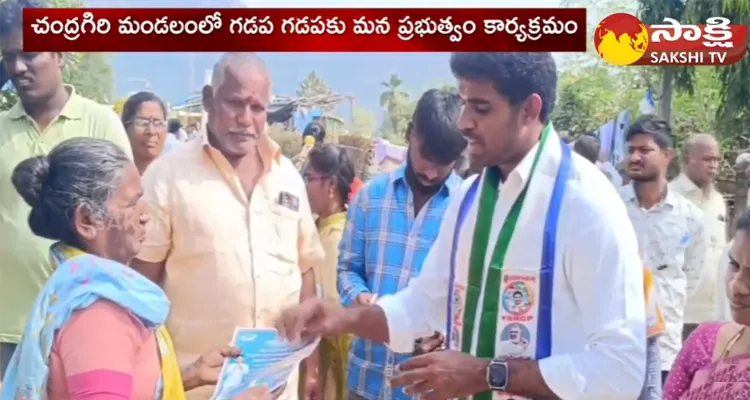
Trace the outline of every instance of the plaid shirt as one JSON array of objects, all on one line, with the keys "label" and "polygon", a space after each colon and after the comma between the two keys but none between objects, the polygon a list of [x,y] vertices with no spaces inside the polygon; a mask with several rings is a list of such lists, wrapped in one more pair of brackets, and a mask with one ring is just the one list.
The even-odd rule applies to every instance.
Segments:
[{"label": "plaid shirt", "polygon": [[[351,306],[359,293],[367,292],[379,296],[393,294],[406,287],[410,279],[419,273],[425,258],[439,231],[441,220],[447,208],[450,192],[460,184],[461,180],[455,173],[449,177],[443,188],[427,202],[418,215],[414,217],[413,196],[406,183],[404,166],[395,171],[377,176],[367,183],[358,193],[357,197],[349,207],[345,229],[341,242],[338,269],[338,287],[343,305]],[[408,359],[409,355],[395,354],[382,345],[355,338],[350,345],[348,372],[348,390],[369,400],[412,399],[400,389],[392,390],[386,380],[392,376],[396,366]]]}]

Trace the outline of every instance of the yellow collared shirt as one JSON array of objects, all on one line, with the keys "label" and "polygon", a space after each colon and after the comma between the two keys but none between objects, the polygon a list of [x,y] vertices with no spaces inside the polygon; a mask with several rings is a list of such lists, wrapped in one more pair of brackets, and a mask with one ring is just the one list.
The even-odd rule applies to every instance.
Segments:
[{"label": "yellow collared shirt", "polygon": [[[226,158],[206,141],[193,141],[155,160],[143,174],[144,200],[150,205],[150,217],[145,240],[138,258],[147,262],[166,262],[166,276],[163,286],[171,302],[171,310],[167,323],[180,363],[192,362],[208,349],[230,343],[236,327],[273,327],[274,319],[282,309],[298,303],[300,299],[301,274],[322,262],[324,256],[301,175],[270,138],[265,135],[258,145],[265,171],[249,198],[241,185],[238,177]],[[188,399],[208,400],[214,388],[205,387],[188,392]],[[297,375],[293,374],[281,399],[288,399],[297,387]]]}]

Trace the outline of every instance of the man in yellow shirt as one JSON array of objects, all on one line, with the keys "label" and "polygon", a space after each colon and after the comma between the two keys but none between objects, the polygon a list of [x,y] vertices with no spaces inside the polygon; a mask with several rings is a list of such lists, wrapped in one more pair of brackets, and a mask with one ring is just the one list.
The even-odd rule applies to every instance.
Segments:
[{"label": "man in yellow shirt", "polygon": [[8,0],[0,3],[0,50],[2,54],[2,64],[18,93],[20,101],[9,110],[0,113],[0,244],[0,362],[0,379],[22,334],[28,311],[50,272],[48,250],[51,242],[40,238],[30,231],[27,222],[30,209],[10,185],[12,171],[19,162],[32,156],[45,154],[62,141],[75,137],[95,137],[109,139],[131,154],[130,146],[122,124],[112,110],[77,95],[72,87],[63,85],[62,78],[63,55],[59,53],[30,53],[22,51],[22,9],[31,4],[22,0]]},{"label": "man in yellow shirt", "polygon": [[[212,83],[203,89],[203,104],[207,112],[207,130],[202,139],[193,141],[155,160],[143,175],[144,199],[150,206],[150,217],[146,236],[137,260],[131,264],[135,269],[162,285],[172,304],[167,322],[179,360],[186,362],[209,348],[231,342],[236,327],[272,328],[275,316],[284,308],[316,295],[316,280],[313,267],[323,261],[324,254],[312,215],[302,177],[291,161],[282,155],[279,146],[268,136],[266,122],[270,93],[270,75],[263,61],[252,53],[226,53],[214,67]],[[317,364],[312,356],[307,364],[308,380],[304,385],[309,395],[316,390]],[[298,374],[294,372],[280,396],[282,400],[296,399]],[[207,387],[188,392],[190,400],[209,400],[213,388]]]},{"label": "man in yellow shirt", "polygon": [[682,195],[700,208],[703,213],[704,225],[709,235],[710,242],[701,281],[694,295],[689,298],[685,311],[685,328],[684,333],[685,339],[699,323],[713,321],[717,299],[717,285],[721,285],[722,281],[717,281],[717,268],[719,268],[720,257],[726,245],[726,206],[723,196],[715,189],[714,180],[718,172],[720,155],[718,142],[710,135],[704,134],[690,136],[686,142],[682,151],[683,161],[682,173],[669,183],[669,188]]}]

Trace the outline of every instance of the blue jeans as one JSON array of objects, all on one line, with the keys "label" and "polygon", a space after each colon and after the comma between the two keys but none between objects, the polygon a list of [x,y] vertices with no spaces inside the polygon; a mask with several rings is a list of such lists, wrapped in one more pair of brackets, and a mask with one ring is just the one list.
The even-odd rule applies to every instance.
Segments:
[{"label": "blue jeans", "polygon": [[662,400],[662,379],[660,355],[656,337],[647,339],[646,375],[644,387],[638,400]]},{"label": "blue jeans", "polygon": [[4,376],[10,362],[13,354],[17,346],[16,344],[10,343],[0,343],[0,384],[2,381]]}]

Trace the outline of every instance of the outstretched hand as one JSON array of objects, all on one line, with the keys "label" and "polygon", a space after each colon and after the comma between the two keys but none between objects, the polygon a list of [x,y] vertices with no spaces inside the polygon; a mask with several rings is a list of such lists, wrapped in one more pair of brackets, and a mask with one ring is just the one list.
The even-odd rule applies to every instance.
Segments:
[{"label": "outstretched hand", "polygon": [[346,333],[347,323],[345,316],[345,311],[343,307],[337,303],[326,301],[316,298],[312,298],[304,301],[300,304],[284,310],[280,315],[275,322],[275,326],[279,333],[279,335],[289,341],[294,342],[302,339],[313,338],[321,336],[332,336]]},{"label": "outstretched hand", "polygon": [[226,346],[212,349],[198,358],[198,360],[193,364],[201,385],[213,385],[217,383],[221,369],[226,358],[240,356],[242,350],[236,347]]}]

